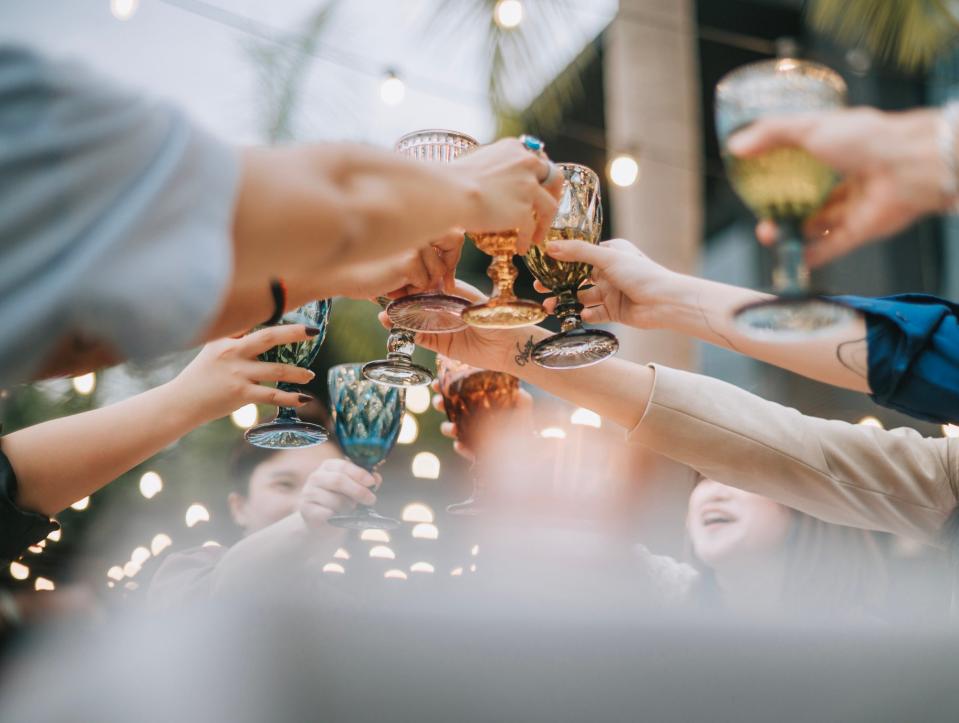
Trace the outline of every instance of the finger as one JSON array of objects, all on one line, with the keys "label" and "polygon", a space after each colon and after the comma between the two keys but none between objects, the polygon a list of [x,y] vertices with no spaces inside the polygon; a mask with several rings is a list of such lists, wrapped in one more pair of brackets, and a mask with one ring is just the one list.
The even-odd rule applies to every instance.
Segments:
[{"label": "finger", "polygon": [[315,373],[308,369],[289,364],[249,361],[240,366],[242,373],[248,378],[257,382],[286,382],[296,384],[306,384],[315,378]]},{"label": "finger", "polygon": [[442,413],[445,413],[445,406],[443,398],[440,394],[434,394],[432,397],[432,405],[435,410]]},{"label": "finger", "polygon": [[[541,221],[545,237],[545,229],[548,229],[556,215],[558,208],[558,204],[557,197],[552,194],[542,186],[538,186],[535,190],[533,201],[534,208],[537,218]],[[539,243],[542,239],[537,237],[536,242]]]},{"label": "finger", "polygon": [[594,306],[603,304],[603,300],[602,293],[599,287],[594,286],[590,288],[579,291],[577,296],[579,303],[586,307]]},{"label": "finger", "polygon": [[449,270],[444,263],[438,252],[432,245],[420,250],[420,255],[427,272],[429,279],[428,289],[435,289],[443,285]]},{"label": "finger", "polygon": [[314,499],[318,496],[325,497],[329,493],[334,493],[360,504],[374,504],[375,496],[369,487],[375,485],[375,479],[370,475],[370,485],[364,485],[344,474],[332,474],[313,481],[309,488],[304,490],[304,499]]},{"label": "finger", "polygon": [[765,219],[759,222],[756,227],[755,232],[757,238],[762,245],[767,246],[773,245],[776,241],[778,237],[778,226],[773,220]]},{"label": "finger", "polygon": [[302,508],[311,504],[327,509],[333,514],[348,511],[355,507],[355,501],[347,497],[325,489],[317,489],[308,496],[304,496],[300,504]]},{"label": "finger", "polygon": [[456,432],[456,426],[452,422],[446,421],[441,423],[440,428],[441,434],[446,437],[450,438],[455,439],[457,435]]},{"label": "finger", "polygon": [[543,306],[548,314],[553,314],[557,303],[557,297],[549,297],[543,301]]},{"label": "finger", "polygon": [[564,174],[554,167],[553,170],[553,176],[547,184],[543,184],[543,188],[554,198],[558,201],[561,196],[564,182]]},{"label": "finger", "polygon": [[475,287],[457,278],[455,288],[455,292],[460,296],[474,303],[484,303],[489,299],[480,291]]},{"label": "finger", "polygon": [[265,404],[281,407],[290,407],[297,408],[314,400],[311,396],[296,392],[283,391],[279,389],[252,384],[247,387],[242,395],[243,399],[249,403]]},{"label": "finger", "polygon": [[806,140],[818,121],[817,113],[805,113],[792,116],[766,117],[756,121],[733,134],[726,142],[726,149],[735,156],[748,157],[760,154],[770,149],[782,146],[796,146],[803,147]]},{"label": "finger", "polygon": [[538,280],[534,280],[534,289],[540,293],[546,294],[551,293],[552,290],[548,288],[542,283]]},{"label": "finger", "polygon": [[586,308],[580,313],[583,320],[592,324],[597,324],[610,322],[611,318],[606,307],[602,305]]},{"label": "finger", "polygon": [[532,244],[532,239],[537,227],[537,222],[534,216],[530,216],[524,223],[519,226],[517,230],[516,251],[516,255],[525,255]]},{"label": "finger", "polygon": [[430,287],[430,274],[423,256],[421,253],[417,253],[408,263],[406,270],[406,277],[407,285],[425,290]]},{"label": "finger", "polygon": [[376,486],[376,475],[371,473],[346,459],[338,459],[328,460],[310,475],[307,482],[307,486],[327,486],[328,479],[338,476],[343,476],[350,479],[363,486],[368,487]]},{"label": "finger", "polygon": [[305,340],[318,334],[320,330],[316,327],[308,327],[302,324],[282,324],[257,330],[243,337],[237,348],[240,355],[249,358],[255,357],[278,345],[283,345]]},{"label": "finger", "polygon": [[315,529],[325,527],[329,519],[335,512],[329,508],[321,504],[310,501],[302,501],[299,510],[308,528]]},{"label": "finger", "polygon": [[605,264],[609,263],[611,256],[617,252],[610,247],[591,244],[587,242],[578,240],[549,241],[546,246],[546,253],[553,258],[562,261],[575,261],[588,263],[594,265],[594,275],[597,268],[601,269]]}]

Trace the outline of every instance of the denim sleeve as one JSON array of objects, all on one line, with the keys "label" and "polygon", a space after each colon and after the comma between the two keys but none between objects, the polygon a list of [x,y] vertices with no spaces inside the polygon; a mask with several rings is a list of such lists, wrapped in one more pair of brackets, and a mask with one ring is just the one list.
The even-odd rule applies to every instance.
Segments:
[{"label": "denim sleeve", "polygon": [[74,63],[52,61],[21,49],[0,45],[0,320],[0,383],[14,383],[28,378],[68,333],[102,341],[129,358],[144,358],[191,345],[212,320],[228,286],[232,263],[231,223],[239,172],[238,153],[200,130],[175,107],[125,90]]},{"label": "denim sleeve", "polygon": [[918,294],[904,294],[878,298],[839,296],[834,298],[863,313],[866,319],[868,354],[868,378],[873,400],[879,404],[930,422],[943,423],[959,421],[959,306],[935,296]]}]

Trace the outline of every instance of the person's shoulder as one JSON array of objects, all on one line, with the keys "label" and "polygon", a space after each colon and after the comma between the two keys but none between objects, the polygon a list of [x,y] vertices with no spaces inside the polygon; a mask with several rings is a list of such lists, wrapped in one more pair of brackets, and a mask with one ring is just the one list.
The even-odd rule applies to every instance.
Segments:
[{"label": "person's shoulder", "polygon": [[212,590],[213,572],[229,548],[219,546],[201,546],[167,554],[151,579],[149,590],[150,605],[161,607],[176,606],[195,599],[208,597]]}]

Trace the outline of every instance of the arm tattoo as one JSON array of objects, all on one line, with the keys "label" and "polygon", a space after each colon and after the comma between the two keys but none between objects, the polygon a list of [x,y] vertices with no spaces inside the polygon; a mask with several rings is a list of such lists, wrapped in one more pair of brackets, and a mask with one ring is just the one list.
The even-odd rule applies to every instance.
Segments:
[{"label": "arm tattoo", "polygon": [[515,363],[519,366],[525,366],[531,359],[534,346],[533,338],[532,336],[521,346],[518,342],[516,343],[517,353],[514,357]]},{"label": "arm tattoo", "polygon": [[862,338],[843,342],[838,345],[836,351],[836,358],[847,369],[862,378],[868,379],[868,346],[866,342],[866,336]]}]

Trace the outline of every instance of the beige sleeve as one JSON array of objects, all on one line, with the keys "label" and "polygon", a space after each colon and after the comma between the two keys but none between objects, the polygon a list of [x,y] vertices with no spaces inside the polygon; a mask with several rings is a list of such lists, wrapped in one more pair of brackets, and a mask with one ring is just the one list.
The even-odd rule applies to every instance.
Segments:
[{"label": "beige sleeve", "polygon": [[195,548],[169,554],[163,561],[151,580],[148,591],[148,600],[150,607],[156,610],[168,610],[175,609],[184,605],[208,599],[213,592],[213,574],[217,566],[227,552],[227,548],[210,546]]},{"label": "beige sleeve", "polygon": [[797,411],[763,399],[727,383],[703,376],[655,365],[655,385],[645,414],[628,438],[691,467],[709,478],[763,495],[792,508],[833,523],[895,533],[929,543],[938,543],[939,530],[956,503],[957,440],[921,437],[914,429],[887,430],[806,416]]}]

